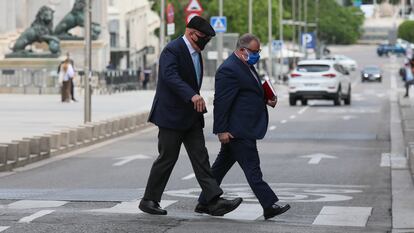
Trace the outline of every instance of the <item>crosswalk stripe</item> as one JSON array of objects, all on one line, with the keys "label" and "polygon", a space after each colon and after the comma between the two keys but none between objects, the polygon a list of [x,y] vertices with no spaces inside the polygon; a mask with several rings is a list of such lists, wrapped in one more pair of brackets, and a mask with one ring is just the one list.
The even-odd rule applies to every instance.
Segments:
[{"label": "crosswalk stripe", "polygon": [[24,217],[19,220],[18,222],[23,223],[29,223],[34,220],[38,218],[42,217],[51,213],[55,211],[53,210],[43,210],[39,211],[29,216]]},{"label": "crosswalk stripe", "polygon": [[7,208],[12,209],[22,209],[41,208],[50,208],[59,207],[64,205],[69,202],[63,201],[53,201],[33,200],[21,200],[12,203],[7,206]]},{"label": "crosswalk stripe", "polygon": [[390,153],[383,153],[381,156],[381,160],[380,167],[389,167],[391,166]]},{"label": "crosswalk stripe", "polygon": [[220,218],[236,220],[255,220],[263,215],[263,210],[260,204],[240,204],[240,206],[235,210],[227,214]]},{"label": "crosswalk stripe", "polygon": [[192,173],[180,179],[183,180],[189,180],[195,177],[195,175],[196,174]]},{"label": "crosswalk stripe", "polygon": [[318,225],[341,226],[348,226],[361,227],[365,227],[369,217],[372,212],[372,207],[354,207],[332,206],[324,206],[317,217],[316,217],[312,225]]},{"label": "crosswalk stripe", "polygon": [[2,232],[8,229],[10,227],[8,226],[0,226],[0,232]]},{"label": "crosswalk stripe", "polygon": [[[88,211],[95,212],[108,213],[127,214],[138,214],[143,212],[138,208],[138,207],[140,200],[136,200],[136,201],[123,202],[116,205],[110,208],[96,209],[92,210],[88,210]],[[165,208],[177,202],[176,200],[162,200],[160,203],[161,208]]]}]

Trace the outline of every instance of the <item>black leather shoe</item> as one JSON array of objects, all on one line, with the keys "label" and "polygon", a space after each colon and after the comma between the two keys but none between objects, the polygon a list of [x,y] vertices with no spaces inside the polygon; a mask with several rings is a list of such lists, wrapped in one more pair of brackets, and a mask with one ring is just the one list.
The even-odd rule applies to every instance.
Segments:
[{"label": "black leather shoe", "polygon": [[161,208],[158,202],[150,200],[141,200],[139,205],[139,209],[144,212],[149,214],[158,215],[167,215],[167,211]]},{"label": "black leather shoe", "polygon": [[221,198],[220,198],[208,205],[208,214],[209,214],[213,216],[222,216],[236,209],[241,203],[242,202],[242,198],[236,198],[232,200],[228,200]]},{"label": "black leather shoe", "polygon": [[285,206],[280,206],[276,204],[273,204],[272,207],[264,209],[264,213],[263,215],[265,219],[266,220],[270,218],[272,218],[278,215],[282,214],[291,208],[289,204],[283,205]]},{"label": "black leather shoe", "polygon": [[195,208],[194,212],[202,214],[209,214],[209,211],[208,206],[200,203],[199,202]]}]

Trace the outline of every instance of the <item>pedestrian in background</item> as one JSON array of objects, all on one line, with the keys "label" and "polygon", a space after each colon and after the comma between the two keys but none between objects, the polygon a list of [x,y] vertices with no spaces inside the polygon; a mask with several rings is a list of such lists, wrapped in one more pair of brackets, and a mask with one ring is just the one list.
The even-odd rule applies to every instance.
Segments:
[{"label": "pedestrian in background", "polygon": [[405,71],[405,87],[406,91],[404,97],[407,98],[409,97],[409,87],[412,85],[414,85],[414,59],[413,59],[408,63],[406,64]]},{"label": "pedestrian in background", "polygon": [[[224,177],[234,164],[236,162],[240,165],[253,192],[259,201],[263,209],[263,215],[266,220],[286,212],[291,207],[287,204],[282,206],[275,203],[279,201],[279,199],[266,182],[262,179],[262,175],[256,141],[264,137],[268,127],[268,114],[267,105],[275,107],[277,103],[277,95],[272,99],[266,99],[264,91],[258,74],[254,66],[260,59],[260,42],[258,38],[251,34],[245,34],[239,38],[235,52],[220,66],[215,75],[214,120],[213,133],[218,135],[219,140],[221,143],[221,149],[211,169],[214,176],[220,185]],[[208,209],[205,206],[205,193],[202,192],[199,199],[199,203],[196,207],[195,211],[199,213],[208,213]]]},{"label": "pedestrian in background", "polygon": [[151,69],[147,68],[146,67],[143,71],[143,75],[142,86],[145,91],[147,88],[148,83],[150,79],[151,71]]},{"label": "pedestrian in background", "polygon": [[60,65],[59,72],[59,80],[61,84],[61,98],[62,102],[70,102],[71,98],[71,79],[72,79],[74,75],[74,71],[73,67],[68,59],[67,59]]},{"label": "pedestrian in background", "polygon": [[[73,59],[70,58],[70,52],[66,53],[66,59],[60,63],[59,67],[58,65],[58,71],[57,69],[58,74],[60,73],[60,69],[62,64],[67,60],[71,65],[74,71],[74,73],[76,72],[74,63]],[[73,75],[70,79],[70,90],[71,100],[75,102],[77,102],[76,98],[75,100],[74,91],[75,86],[74,83],[74,79],[75,75]]]},{"label": "pedestrian in background", "polygon": [[199,94],[203,76],[203,68],[201,52],[213,36],[215,36],[215,32],[207,20],[195,15],[189,22],[184,35],[170,42],[161,53],[159,63],[159,73],[156,92],[150,114],[149,121],[157,125],[159,129],[158,138],[158,145],[159,155],[152,165],[144,195],[139,205],[142,211],[151,214],[166,215],[167,211],[161,208],[159,204],[163,192],[180,153],[181,144],[184,144],[191,162],[197,180],[205,195],[205,203],[210,215],[220,216],[232,211],[240,205],[243,199],[239,198],[231,200],[221,198],[223,192],[211,173],[208,153],[203,132],[204,124],[204,114],[206,110],[204,98]]}]

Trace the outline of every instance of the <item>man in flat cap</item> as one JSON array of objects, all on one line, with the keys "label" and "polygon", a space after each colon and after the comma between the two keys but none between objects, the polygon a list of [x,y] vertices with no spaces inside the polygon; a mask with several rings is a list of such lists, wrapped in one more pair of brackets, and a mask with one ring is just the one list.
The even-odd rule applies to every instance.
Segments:
[{"label": "man in flat cap", "polygon": [[150,214],[166,215],[167,211],[161,208],[159,204],[164,190],[179,155],[181,145],[184,144],[188,154],[197,180],[206,198],[209,215],[221,216],[232,211],[238,207],[242,201],[241,197],[229,201],[220,197],[224,193],[212,175],[203,132],[204,122],[203,114],[207,112],[205,101],[200,95],[203,73],[203,66],[200,52],[215,34],[214,30],[206,20],[195,15],[188,24],[184,36],[170,42],[163,50],[160,56],[158,82],[153,104],[148,120],[159,127],[158,142],[159,155],[152,166],[144,195],[138,207],[143,211]]}]

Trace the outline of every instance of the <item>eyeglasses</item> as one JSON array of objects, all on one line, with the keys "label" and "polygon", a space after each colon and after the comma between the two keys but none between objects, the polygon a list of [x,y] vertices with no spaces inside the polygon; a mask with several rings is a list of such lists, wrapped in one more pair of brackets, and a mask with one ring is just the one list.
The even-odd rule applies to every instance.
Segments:
[{"label": "eyeglasses", "polygon": [[252,50],[246,47],[243,47],[243,48],[248,50],[252,52],[252,53],[256,53],[260,54],[262,50],[261,49],[255,50],[257,51],[253,50]]}]

